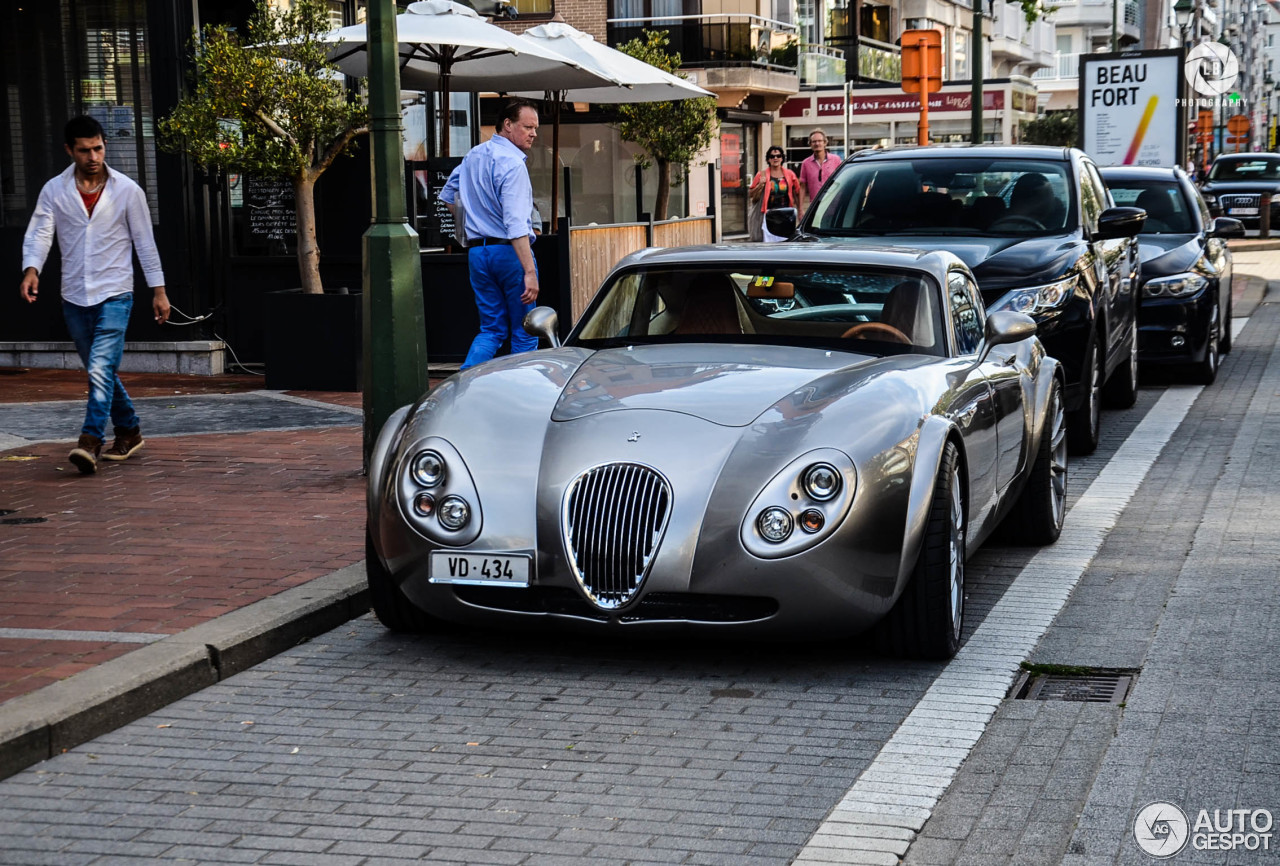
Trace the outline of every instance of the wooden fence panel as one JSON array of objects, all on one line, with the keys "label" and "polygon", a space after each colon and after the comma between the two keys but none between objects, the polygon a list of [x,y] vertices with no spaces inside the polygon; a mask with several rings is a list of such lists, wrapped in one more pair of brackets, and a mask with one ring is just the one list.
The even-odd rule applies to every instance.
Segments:
[{"label": "wooden fence panel", "polygon": [[[648,225],[641,223],[576,227],[570,228],[570,272],[573,322],[576,322],[605,277],[622,258],[647,246]],[[677,247],[712,242],[713,221],[709,216],[653,223],[654,246]]]}]

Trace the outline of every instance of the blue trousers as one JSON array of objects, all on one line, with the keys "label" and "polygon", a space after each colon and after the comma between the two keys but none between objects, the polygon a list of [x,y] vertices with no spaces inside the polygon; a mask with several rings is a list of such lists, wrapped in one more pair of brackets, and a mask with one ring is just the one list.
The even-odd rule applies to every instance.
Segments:
[{"label": "blue trousers", "polygon": [[139,426],[139,420],[129,396],[116,374],[123,352],[126,330],[133,302],[132,293],[115,296],[91,307],[81,307],[64,301],[62,305],[66,324],[89,378],[89,395],[82,432],[104,440],[107,417],[118,427],[131,428]]},{"label": "blue trousers", "polygon": [[510,245],[487,245],[468,249],[469,274],[480,319],[480,333],[474,338],[461,370],[494,358],[505,339],[510,338],[512,354],[538,348],[538,339],[525,333],[522,327],[524,315],[535,306],[521,302],[524,286],[524,272],[518,256]]}]

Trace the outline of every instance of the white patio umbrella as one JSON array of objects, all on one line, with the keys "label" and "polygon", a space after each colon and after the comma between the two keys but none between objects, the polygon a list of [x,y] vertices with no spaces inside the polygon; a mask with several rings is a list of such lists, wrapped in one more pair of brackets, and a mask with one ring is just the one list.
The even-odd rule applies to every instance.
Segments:
[{"label": "white patio umbrella", "polygon": [[581,67],[622,83],[603,86],[567,86],[562,88],[548,87],[512,91],[513,95],[540,99],[548,90],[553,93],[552,197],[551,216],[553,224],[558,215],[559,161],[559,105],[564,102],[579,102],[609,104],[672,101],[716,95],[683,79],[596,41],[593,36],[566,24],[553,22],[528,29],[521,37],[552,51]]},{"label": "white patio umbrella", "polygon": [[[506,92],[517,82],[543,90],[617,86],[620,80],[568,59],[534,41],[525,39],[490,23],[473,10],[450,0],[422,0],[410,4],[405,12],[397,15],[397,53],[400,59],[402,88],[408,90],[440,91],[446,117],[452,90]],[[366,76],[368,71],[367,28],[362,24],[336,29],[321,38],[337,44],[329,57],[346,75]],[[441,136],[442,156],[449,156],[449,136]]]}]

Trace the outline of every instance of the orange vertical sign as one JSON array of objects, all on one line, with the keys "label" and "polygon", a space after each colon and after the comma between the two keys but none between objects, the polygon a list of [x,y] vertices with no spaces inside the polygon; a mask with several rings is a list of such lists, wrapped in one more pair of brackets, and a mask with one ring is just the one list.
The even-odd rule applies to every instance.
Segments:
[{"label": "orange vertical sign", "polygon": [[918,127],[918,142],[922,145],[928,144],[928,93],[940,90],[942,82],[942,31],[930,29],[905,30],[901,38],[902,90],[908,93],[921,93],[921,117]]}]

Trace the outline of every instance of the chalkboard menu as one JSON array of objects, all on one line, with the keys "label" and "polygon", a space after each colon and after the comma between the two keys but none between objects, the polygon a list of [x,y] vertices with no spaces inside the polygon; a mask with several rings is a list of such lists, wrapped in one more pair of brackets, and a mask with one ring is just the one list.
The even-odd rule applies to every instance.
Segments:
[{"label": "chalkboard menu", "polygon": [[419,231],[426,246],[440,247],[452,245],[456,246],[454,221],[444,201],[440,199],[439,194],[447,182],[452,170],[462,162],[462,157],[437,157],[427,160],[425,212],[420,212]]},{"label": "chalkboard menu", "polygon": [[296,210],[294,190],[290,181],[280,179],[256,177],[248,174],[241,176],[241,206],[233,210],[241,254],[294,255],[296,250]]}]

